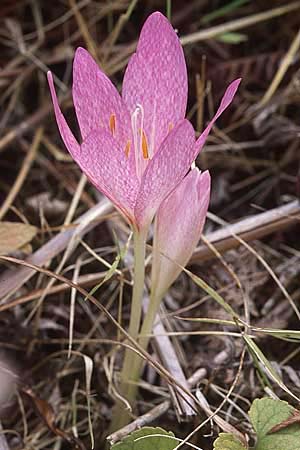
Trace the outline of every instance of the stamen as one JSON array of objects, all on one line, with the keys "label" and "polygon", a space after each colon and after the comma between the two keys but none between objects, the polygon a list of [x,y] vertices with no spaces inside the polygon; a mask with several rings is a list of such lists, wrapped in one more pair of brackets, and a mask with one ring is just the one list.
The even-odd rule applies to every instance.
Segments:
[{"label": "stamen", "polygon": [[115,135],[116,127],[116,116],[113,112],[113,114],[111,114],[109,121],[109,127],[111,132],[113,136]]},{"label": "stamen", "polygon": [[126,144],[125,150],[125,154],[128,159],[130,151],[131,144],[130,140],[128,140]]},{"label": "stamen", "polygon": [[148,146],[146,138],[145,139],[143,135],[143,131],[144,111],[142,105],[138,104],[137,103],[136,107],[131,116],[132,129],[133,133],[133,142],[135,161],[136,173],[139,180],[142,176],[147,164],[146,157],[147,159],[147,154]]},{"label": "stamen", "polygon": [[168,132],[170,132],[174,127],[173,122],[172,124],[171,122],[169,123]]},{"label": "stamen", "polygon": [[148,149],[148,145],[146,135],[143,129],[142,134],[142,150],[144,159],[148,159],[149,157]]}]

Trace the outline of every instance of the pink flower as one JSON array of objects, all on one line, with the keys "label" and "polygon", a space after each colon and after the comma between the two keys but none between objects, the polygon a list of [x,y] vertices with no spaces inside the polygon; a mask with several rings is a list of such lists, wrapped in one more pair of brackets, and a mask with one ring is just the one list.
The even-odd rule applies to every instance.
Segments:
[{"label": "pink flower", "polygon": [[187,99],[187,75],[183,51],[177,35],[168,21],[162,14],[156,12],[147,19],[141,32],[136,51],[129,61],[124,77],[121,97],[111,82],[99,68],[86,50],[78,48],[76,52],[73,67],[73,100],[82,138],[82,144],[78,143],[71,131],[59,107],[51,73],[47,73],[57,122],[63,141],[76,162],[99,191],[103,192],[137,229],[147,228],[161,203],[184,177],[201,149],[214,122],[232,101],[240,81],[236,79],[227,89],[217,113],[197,141],[191,124],[185,118]]},{"label": "pink flower", "polygon": [[210,197],[210,176],[208,171],[202,173],[196,168],[187,173],[188,174],[176,188],[162,203],[157,213],[156,222],[153,267],[153,284],[157,298],[163,296],[172,283],[175,281],[181,271],[180,266],[185,266],[189,260],[200,238],[205,221]]}]

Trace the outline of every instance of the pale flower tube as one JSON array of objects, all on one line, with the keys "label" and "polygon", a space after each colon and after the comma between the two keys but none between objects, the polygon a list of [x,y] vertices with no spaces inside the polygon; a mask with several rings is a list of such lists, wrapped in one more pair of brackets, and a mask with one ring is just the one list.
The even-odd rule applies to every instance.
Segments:
[{"label": "pale flower tube", "polygon": [[189,260],[200,238],[205,221],[210,197],[210,175],[208,171],[201,173],[198,168],[193,168],[178,186],[164,201],[161,205],[157,213],[153,259],[153,282],[152,289],[154,289],[156,298],[161,298],[176,279],[181,271],[181,266],[184,267]]},{"label": "pale flower tube", "polygon": [[[147,349],[154,321],[161,301],[167,290],[176,279],[189,260],[200,238],[205,221],[209,203],[211,182],[209,171],[202,173],[195,167],[187,175],[172,193],[161,204],[157,214],[154,235],[152,269],[152,279],[150,300],[141,329],[139,343],[143,348]],[[131,368],[131,379],[136,382],[139,378],[142,366],[142,359],[136,359]],[[136,385],[132,384],[132,390],[136,389]]]}]

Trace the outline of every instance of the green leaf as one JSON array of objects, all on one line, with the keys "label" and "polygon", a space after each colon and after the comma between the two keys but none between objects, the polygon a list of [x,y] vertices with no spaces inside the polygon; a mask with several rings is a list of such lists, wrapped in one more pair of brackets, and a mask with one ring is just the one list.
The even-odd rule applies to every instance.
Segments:
[{"label": "green leaf", "polygon": [[300,399],[285,385],[280,376],[266,357],[261,350],[256,344],[252,338],[246,335],[243,335],[243,338],[245,341],[249,350],[254,356],[262,365],[265,371],[271,379],[277,383],[280,387],[292,397],[298,401]]},{"label": "green leaf", "polygon": [[218,18],[220,18],[230,13],[231,13],[237,9],[241,6],[249,2],[251,0],[234,0],[229,3],[217,9],[212,12],[205,15],[203,17],[200,22],[204,24],[209,22]]},{"label": "green leaf", "polygon": [[254,400],[249,413],[254,429],[257,434],[257,445],[255,446],[255,450],[300,450],[300,424],[296,424],[288,425],[284,428],[278,431],[274,432],[271,431],[273,427],[285,421],[291,417],[296,410],[286,402],[267,398]]},{"label": "green leaf", "polygon": [[175,438],[173,432],[168,432],[158,427],[144,427],[139,430],[132,433],[128,436],[123,439],[120,443],[115,444],[111,446],[111,450],[173,450],[178,444],[178,439]]},{"label": "green leaf", "polygon": [[201,288],[217,302],[227,313],[231,315],[234,319],[239,320],[239,316],[238,315],[233,309],[221,296],[221,295],[212,288],[203,280],[199,277],[182,266],[181,267],[178,263],[177,265],[193,280],[193,282]]},{"label": "green leaf", "polygon": [[220,433],[219,437],[215,440],[213,445],[215,450],[246,450],[246,448],[233,434],[225,433]]},{"label": "green leaf", "polygon": [[[117,245],[119,251],[118,252],[113,263],[111,265],[97,255],[97,259],[101,261],[103,264],[105,261],[105,265],[109,266],[109,270],[106,272],[105,276],[102,281],[95,286],[90,290],[89,295],[94,295],[97,290],[114,275],[118,268],[120,261],[123,260],[128,250],[128,248],[131,238],[131,233],[124,247],[120,249]],[[87,301],[88,297],[85,297],[84,301]]]},{"label": "green leaf", "polygon": [[224,33],[217,36],[216,39],[222,42],[229,44],[238,44],[242,42],[244,42],[248,40],[248,36],[245,34],[238,33],[234,32],[226,32],[228,33]]},{"label": "green leaf", "polygon": [[280,329],[265,328],[255,327],[251,327],[251,331],[258,331],[258,332],[267,334],[279,339],[285,340],[291,342],[298,342],[300,339],[300,330]]}]

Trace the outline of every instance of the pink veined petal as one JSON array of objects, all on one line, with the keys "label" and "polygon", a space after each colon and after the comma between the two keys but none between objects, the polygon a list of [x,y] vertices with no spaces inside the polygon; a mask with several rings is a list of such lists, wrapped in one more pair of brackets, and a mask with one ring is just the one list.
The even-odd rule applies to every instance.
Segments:
[{"label": "pink veined petal", "polygon": [[50,89],[56,119],[59,130],[64,143],[68,150],[74,158],[79,154],[80,148],[78,143],[70,129],[61,111],[54,86],[52,74],[50,71],[47,74],[48,81]]},{"label": "pink veined petal", "polygon": [[141,184],[135,208],[135,214],[137,222],[141,228],[142,227],[149,225],[161,203],[179,183],[187,173],[194,158],[194,147],[195,143],[194,130],[192,126],[188,121],[184,119],[170,132],[162,143],[160,148],[154,156],[152,160],[150,160],[141,180]]},{"label": "pink veined petal", "polygon": [[199,137],[196,142],[195,149],[195,159],[198,154],[202,149],[209,134],[213,126],[216,121],[227,108],[231,103],[235,95],[241,81],[241,78],[240,78],[233,81],[227,88],[224,94],[219,107],[214,117],[213,118]]},{"label": "pink veined petal", "polygon": [[202,174],[198,169],[193,169],[167,198],[161,205],[157,213],[156,232],[156,251],[168,257],[158,256],[154,260],[157,264],[152,269],[156,272],[153,274],[157,295],[163,295],[178,276],[181,270],[172,260],[184,267],[189,260],[200,238],[206,218],[210,195],[210,176],[208,170]]},{"label": "pink veined petal", "polygon": [[94,130],[83,142],[81,146],[81,150],[76,160],[81,169],[95,186],[100,191],[108,197],[125,215],[131,222],[134,221],[133,216],[133,211],[138,190],[138,181],[135,172],[130,165],[124,151],[118,148],[119,144],[112,136],[110,132],[99,128],[98,130]]},{"label": "pink veined petal", "polygon": [[146,21],[141,31],[136,52],[131,58],[126,70],[123,83],[122,96],[131,114],[136,109],[137,105],[141,105],[144,111],[144,128],[149,146],[150,158],[156,152],[168,132],[177,122],[185,117],[188,90],[186,64],[181,44],[173,28],[166,18],[160,12],[154,12]]},{"label": "pink veined petal", "polygon": [[[117,90],[106,75],[102,72],[90,54],[84,49],[79,47],[76,51],[73,66],[73,87],[72,91],[74,104],[83,140],[93,131],[100,127],[112,133],[122,149],[122,151],[129,139],[132,144],[131,122],[129,113],[126,106]],[[113,133],[111,129],[114,121],[115,125]]]}]

